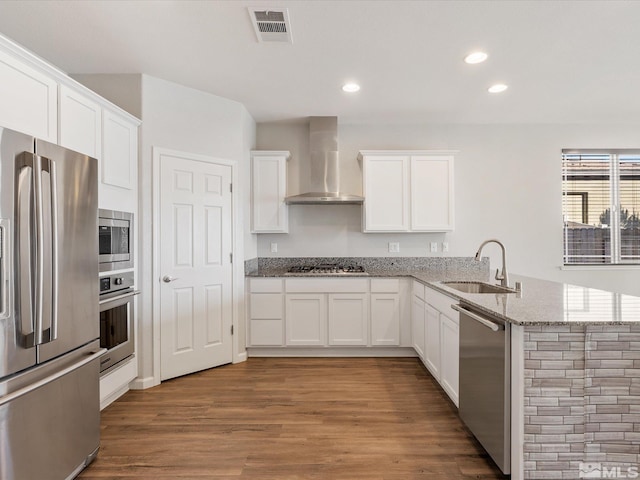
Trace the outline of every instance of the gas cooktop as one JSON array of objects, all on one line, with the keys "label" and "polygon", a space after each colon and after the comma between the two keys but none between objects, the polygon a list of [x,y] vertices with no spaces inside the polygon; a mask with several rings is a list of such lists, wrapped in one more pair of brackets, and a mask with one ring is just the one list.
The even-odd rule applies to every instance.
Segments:
[{"label": "gas cooktop", "polygon": [[322,264],[315,265],[302,265],[290,267],[286,274],[293,275],[302,275],[306,274],[311,275],[367,275],[363,266],[359,265]]}]

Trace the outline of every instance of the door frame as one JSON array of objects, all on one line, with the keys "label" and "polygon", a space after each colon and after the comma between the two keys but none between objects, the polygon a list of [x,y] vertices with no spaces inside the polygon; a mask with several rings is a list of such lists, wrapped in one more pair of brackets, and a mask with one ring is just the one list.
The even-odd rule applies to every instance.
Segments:
[{"label": "door frame", "polygon": [[162,274],[160,264],[160,171],[162,156],[172,156],[184,158],[189,160],[231,167],[231,181],[234,186],[231,193],[231,224],[233,261],[232,266],[232,324],[234,333],[232,337],[232,363],[244,362],[247,358],[246,352],[240,345],[239,325],[240,315],[243,310],[244,284],[244,265],[242,251],[242,235],[240,218],[241,210],[240,206],[238,161],[236,161],[158,147],[152,147],[153,170],[152,195],[153,199],[152,204],[153,231],[152,246],[153,265],[152,270],[152,320],[153,342],[153,370],[154,386],[161,383],[161,373],[160,300],[160,283]]}]

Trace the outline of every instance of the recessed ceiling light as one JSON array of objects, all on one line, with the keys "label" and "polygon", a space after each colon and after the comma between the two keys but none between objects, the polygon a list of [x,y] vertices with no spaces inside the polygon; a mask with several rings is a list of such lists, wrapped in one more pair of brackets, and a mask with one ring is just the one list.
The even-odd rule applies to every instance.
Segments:
[{"label": "recessed ceiling light", "polygon": [[464,58],[464,61],[469,64],[476,64],[484,62],[488,57],[488,56],[485,52],[477,51],[479,52],[474,52],[468,55]]},{"label": "recessed ceiling light", "polygon": [[488,88],[488,92],[493,93],[499,93],[503,92],[508,89],[508,86],[504,84],[495,84]]},{"label": "recessed ceiling light", "polygon": [[360,90],[360,86],[358,84],[354,83],[347,83],[341,87],[344,92],[352,93],[357,92]]}]

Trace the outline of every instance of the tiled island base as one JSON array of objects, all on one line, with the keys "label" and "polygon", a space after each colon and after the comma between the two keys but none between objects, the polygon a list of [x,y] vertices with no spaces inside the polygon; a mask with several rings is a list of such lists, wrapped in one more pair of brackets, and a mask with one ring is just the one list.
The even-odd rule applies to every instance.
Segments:
[{"label": "tiled island base", "polygon": [[629,325],[583,326],[524,326],[524,375],[525,379],[524,402],[524,479],[640,478],[640,324]]}]

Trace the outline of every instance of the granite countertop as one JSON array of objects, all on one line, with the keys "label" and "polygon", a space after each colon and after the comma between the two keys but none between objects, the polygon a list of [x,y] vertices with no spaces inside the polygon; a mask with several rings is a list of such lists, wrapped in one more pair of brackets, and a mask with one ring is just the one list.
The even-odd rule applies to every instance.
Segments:
[{"label": "granite countertop", "polygon": [[458,299],[477,310],[517,325],[607,325],[640,323],[640,297],[622,294],[586,287],[569,284],[547,281],[519,275],[510,275],[510,283],[521,282],[523,286],[521,293],[497,294],[473,294],[460,292],[447,286],[440,281],[424,282],[436,290]]},{"label": "granite countertop", "polygon": [[[486,269],[467,268],[464,264],[449,264],[444,268],[437,268],[409,268],[405,265],[389,266],[390,265],[368,266],[366,275],[351,274],[342,276],[328,275],[318,275],[314,277],[349,278],[403,277],[410,277],[440,292],[457,299],[478,311],[517,325],[610,325],[634,323],[640,323],[640,297],[622,294],[586,287],[542,280],[531,277],[516,275],[510,275],[510,286],[520,281],[523,286],[521,293],[479,294],[465,293],[451,288],[441,282],[448,281],[480,281],[492,284],[496,283],[489,275]],[[307,278],[313,276],[308,274],[286,275],[287,267],[278,265],[259,268],[246,277],[264,277]]]}]

